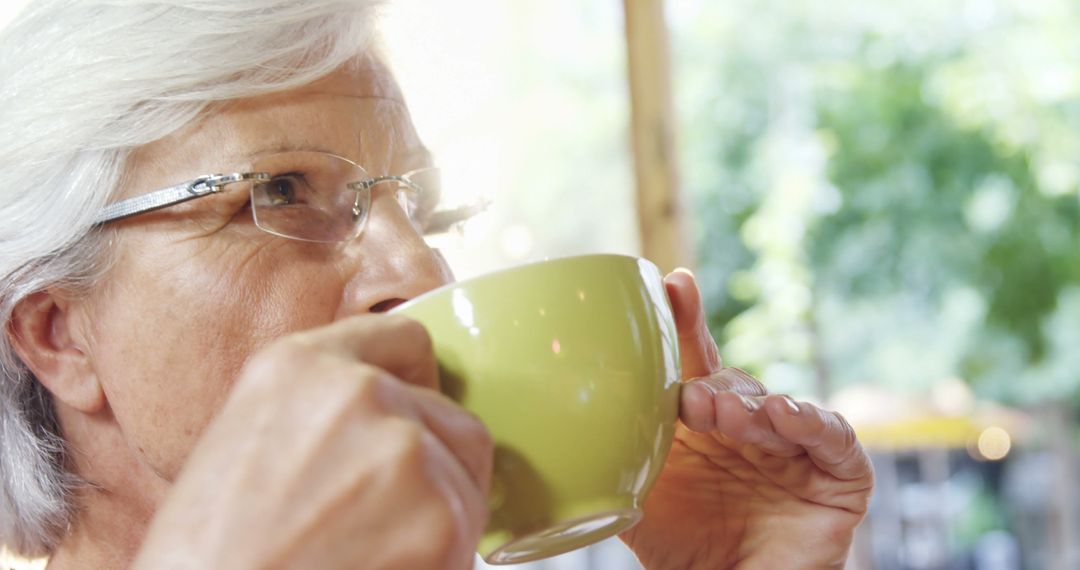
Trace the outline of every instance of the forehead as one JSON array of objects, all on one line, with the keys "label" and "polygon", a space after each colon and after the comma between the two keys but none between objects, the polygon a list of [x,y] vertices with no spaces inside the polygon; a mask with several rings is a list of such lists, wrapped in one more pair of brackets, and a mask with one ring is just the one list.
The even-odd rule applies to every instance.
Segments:
[{"label": "forehead", "polygon": [[429,157],[414,129],[399,88],[385,65],[375,57],[362,57],[353,61],[318,81],[290,90],[222,103],[191,124],[165,138],[138,149],[130,160],[125,194],[132,194],[206,173],[245,169],[257,155],[284,150],[320,150],[351,158],[373,174],[410,169],[427,164]]}]

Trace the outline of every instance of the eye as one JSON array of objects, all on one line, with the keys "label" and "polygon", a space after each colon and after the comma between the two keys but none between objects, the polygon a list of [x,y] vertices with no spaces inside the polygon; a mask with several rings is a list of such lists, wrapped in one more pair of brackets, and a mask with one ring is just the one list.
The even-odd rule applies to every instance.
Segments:
[{"label": "eye", "polygon": [[295,176],[287,175],[274,178],[268,182],[262,184],[262,190],[267,199],[268,204],[272,206],[283,206],[295,204],[297,201],[297,193],[299,182]]}]

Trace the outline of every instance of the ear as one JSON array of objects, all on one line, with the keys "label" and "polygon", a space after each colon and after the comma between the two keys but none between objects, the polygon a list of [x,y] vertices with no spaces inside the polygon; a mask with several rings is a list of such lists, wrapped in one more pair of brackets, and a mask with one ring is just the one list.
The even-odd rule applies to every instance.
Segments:
[{"label": "ear", "polygon": [[21,301],[15,308],[7,333],[19,357],[41,383],[57,398],[70,407],[88,414],[100,411],[105,405],[105,396],[81,339],[77,329],[79,324],[76,318],[79,305],[55,291],[43,291],[31,295]]}]

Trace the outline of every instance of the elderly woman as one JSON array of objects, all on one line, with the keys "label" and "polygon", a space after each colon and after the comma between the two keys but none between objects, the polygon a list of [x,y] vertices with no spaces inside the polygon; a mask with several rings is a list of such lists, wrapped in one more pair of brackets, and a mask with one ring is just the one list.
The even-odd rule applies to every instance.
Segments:
[{"label": "elderly woman", "polygon": [[[395,82],[372,43],[373,6],[366,0],[39,1],[31,3],[0,35],[0,165],[5,183],[0,191],[0,491],[0,542],[19,554],[50,556],[49,568],[459,568],[471,566],[485,514],[493,445],[481,423],[439,394],[430,339],[418,323],[384,313],[397,304],[447,282],[452,276],[422,235],[439,222],[436,196],[420,182],[432,160],[418,138]],[[835,414],[773,394],[738,369],[722,368],[692,276],[680,271],[665,280],[677,320],[686,377],[676,441],[640,524],[621,537],[647,568],[841,568],[872,489],[872,468],[847,424]]]}]

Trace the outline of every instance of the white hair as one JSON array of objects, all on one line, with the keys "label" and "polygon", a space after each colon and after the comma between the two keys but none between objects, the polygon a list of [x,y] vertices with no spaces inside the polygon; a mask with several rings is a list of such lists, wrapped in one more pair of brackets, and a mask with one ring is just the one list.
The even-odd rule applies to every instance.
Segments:
[{"label": "white hair", "polygon": [[[329,73],[370,48],[377,0],[36,0],[29,3],[0,33],[0,325],[10,334],[13,308],[30,294],[57,286],[77,293],[95,285],[108,265],[108,233],[93,228],[93,217],[117,189],[130,151],[186,126],[216,102],[301,86]],[[64,471],[64,446],[52,409],[51,397],[16,355],[7,334],[0,334],[0,544],[25,556],[48,554],[65,532],[71,513],[70,496],[76,479]]]}]

